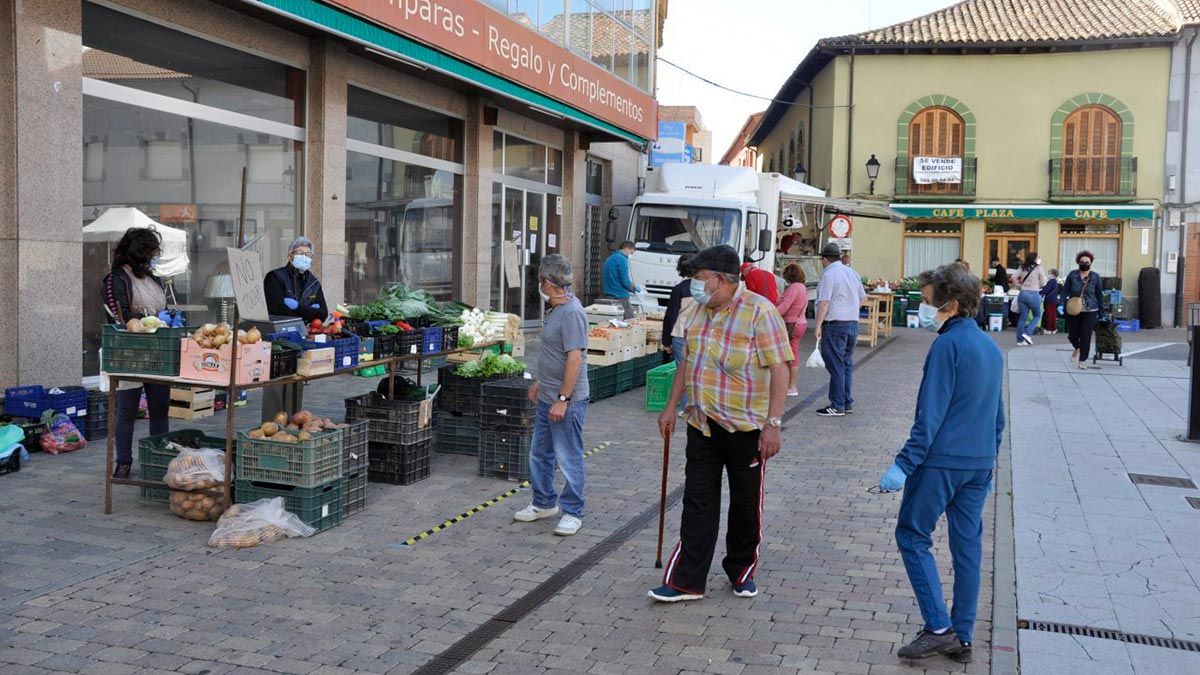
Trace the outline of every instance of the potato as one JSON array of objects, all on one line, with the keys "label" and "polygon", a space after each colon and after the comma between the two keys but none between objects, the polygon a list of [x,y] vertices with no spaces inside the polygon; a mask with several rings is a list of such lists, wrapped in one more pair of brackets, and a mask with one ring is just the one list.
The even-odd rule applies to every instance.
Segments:
[{"label": "potato", "polygon": [[289,422],[289,417],[287,413],[281,411],[274,416],[273,420],[277,425],[284,426]]},{"label": "potato", "polygon": [[248,344],[254,344],[260,342],[262,339],[262,335],[258,328],[252,328],[246,332],[245,342]]},{"label": "potato", "polygon": [[301,430],[311,433],[320,433],[323,431],[323,427],[318,423],[310,423],[303,426]]},{"label": "potato", "polygon": [[201,330],[205,336],[211,336],[215,334],[216,330],[216,325],[211,323],[205,323],[201,328]]},{"label": "potato", "polygon": [[293,423],[288,424],[283,427],[290,431],[298,431],[302,428],[298,425]]},{"label": "potato", "polygon": [[309,411],[301,410],[293,415],[291,421],[295,424],[302,426],[313,420],[313,416]]},{"label": "potato", "polygon": [[306,441],[311,440],[312,436],[309,431],[301,431],[297,437],[299,441]]},{"label": "potato", "polygon": [[248,432],[247,435],[248,438],[257,440],[266,438],[265,433],[260,429],[255,429]]},{"label": "potato", "polygon": [[276,435],[280,430],[280,426],[273,422],[264,422],[260,427],[263,434],[269,437]]}]

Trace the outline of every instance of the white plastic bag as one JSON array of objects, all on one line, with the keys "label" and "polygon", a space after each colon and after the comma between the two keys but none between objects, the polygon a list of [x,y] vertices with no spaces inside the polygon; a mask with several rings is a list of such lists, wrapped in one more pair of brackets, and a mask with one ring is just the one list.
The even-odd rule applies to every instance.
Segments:
[{"label": "white plastic bag", "polygon": [[214,547],[242,548],[273,542],[286,537],[307,537],[315,533],[315,529],[302,522],[296,515],[286,511],[282,496],[269,499],[264,499],[246,504],[235,504],[229,507],[220,518],[208,544]]},{"label": "white plastic bag", "polygon": [[657,311],[660,307],[658,301],[651,296],[643,287],[641,290],[630,296],[631,304],[642,314],[648,314]]},{"label": "white plastic bag", "polygon": [[807,368],[825,368],[825,363],[820,352],[820,341],[818,338],[817,345],[807,360],[806,365]]},{"label": "white plastic bag", "polygon": [[214,449],[198,449],[182,448],[169,443],[168,448],[175,446],[178,450],[178,454],[169,464],[163,481],[170,487],[186,491],[203,490],[223,485],[225,475],[225,452]]}]

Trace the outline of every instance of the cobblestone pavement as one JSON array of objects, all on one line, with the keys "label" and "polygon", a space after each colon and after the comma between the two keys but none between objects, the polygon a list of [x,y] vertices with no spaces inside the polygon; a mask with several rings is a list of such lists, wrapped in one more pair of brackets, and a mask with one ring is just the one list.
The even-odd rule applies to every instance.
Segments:
[{"label": "cobblestone pavement", "polygon": [[[1060,343],[1010,352],[1009,371],[1011,398],[1018,617],[1028,621],[1056,622],[1167,639],[1200,642],[1200,551],[1194,545],[1200,535],[1200,517],[1186,499],[1200,497],[1197,489],[1134,484],[1128,474],[1144,474],[1200,480],[1200,449],[1175,438],[1186,431],[1188,398],[1186,352],[1175,345],[1137,342],[1127,344],[1124,366],[1102,361],[1102,370],[1079,371],[1069,363],[1070,347]],[[1020,631],[1020,660],[1024,673],[1131,673],[1200,672],[1200,654],[1182,648],[1031,630]]]},{"label": "cobblestone pavement", "polygon": [[[899,497],[867,494],[907,433],[929,335],[900,328],[892,341],[859,353],[856,414],[839,419],[820,419],[811,412],[824,402],[825,371],[804,370],[798,412],[787,426],[784,451],[768,468],[764,546],[757,599],[735,598],[715,565],[709,598],[680,606],[654,606],[644,593],[661,580],[653,565],[657,518],[526,615],[513,604],[646,510],[657,507],[662,452],[652,414],[643,411],[641,390],[592,405],[585,433],[588,447],[612,443],[588,459],[587,511],[583,531],[569,539],[552,536],[553,523],[515,524],[510,515],[529,500],[523,491],[411,547],[406,539],[511,488],[512,484],[478,477],[473,458],[436,454],[431,478],[409,487],[369,485],[367,510],[322,535],[242,550],[214,550],[204,545],[212,525],[178,520],[161,505],[140,501],[134,488],[115,488],[115,511],[103,516],[103,453],[99,445],[58,457],[39,455],[18,474],[0,477],[0,565],[0,672],[167,672],[208,673],[271,671],[293,673],[412,672],[468,635],[497,634],[455,672],[801,673],[988,672],[991,659],[991,578],[993,507],[987,509],[984,582],[974,664],[965,667],[939,657],[917,665],[899,661],[893,653],[920,628],[920,619],[891,535]],[[321,415],[341,415],[343,397],[374,387],[374,380],[339,378],[310,386],[306,403]],[[678,432],[671,456],[671,488],[682,483],[683,436]],[[677,504],[667,515],[667,542],[674,542],[679,515]],[[257,417],[253,404],[238,413],[239,427],[250,426]],[[947,582],[950,557],[940,537],[936,549]]]}]

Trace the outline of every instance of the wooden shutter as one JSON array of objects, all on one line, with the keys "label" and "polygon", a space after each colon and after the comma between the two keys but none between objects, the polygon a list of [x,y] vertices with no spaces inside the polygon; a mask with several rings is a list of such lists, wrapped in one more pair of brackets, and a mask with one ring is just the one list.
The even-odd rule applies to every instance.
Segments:
[{"label": "wooden shutter", "polygon": [[[963,157],[965,125],[959,115],[949,108],[936,106],[926,108],[917,113],[910,123],[909,132],[909,172],[913,157]],[[941,184],[919,185],[912,182],[910,177],[910,193],[923,194],[961,194],[962,184]]]},{"label": "wooden shutter", "polygon": [[1108,195],[1117,194],[1120,181],[1121,145],[1121,122],[1115,113],[1103,106],[1083,106],[1069,115],[1063,123],[1063,138],[1061,176],[1061,189],[1064,194],[1097,195]]}]

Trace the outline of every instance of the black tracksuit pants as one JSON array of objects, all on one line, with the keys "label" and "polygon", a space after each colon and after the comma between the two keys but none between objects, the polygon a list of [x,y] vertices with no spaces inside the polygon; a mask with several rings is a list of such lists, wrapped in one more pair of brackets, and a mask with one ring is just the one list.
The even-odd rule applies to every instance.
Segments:
[{"label": "black tracksuit pants", "polygon": [[753,579],[759,558],[765,462],[760,461],[758,448],[759,432],[728,432],[710,418],[711,437],[706,437],[692,425],[687,427],[686,472],[680,533],[680,540],[665,564],[664,584],[681,592],[704,593],[715,549],[720,523],[722,472],[728,473],[730,490],[725,557],[721,565],[733,585]]}]

